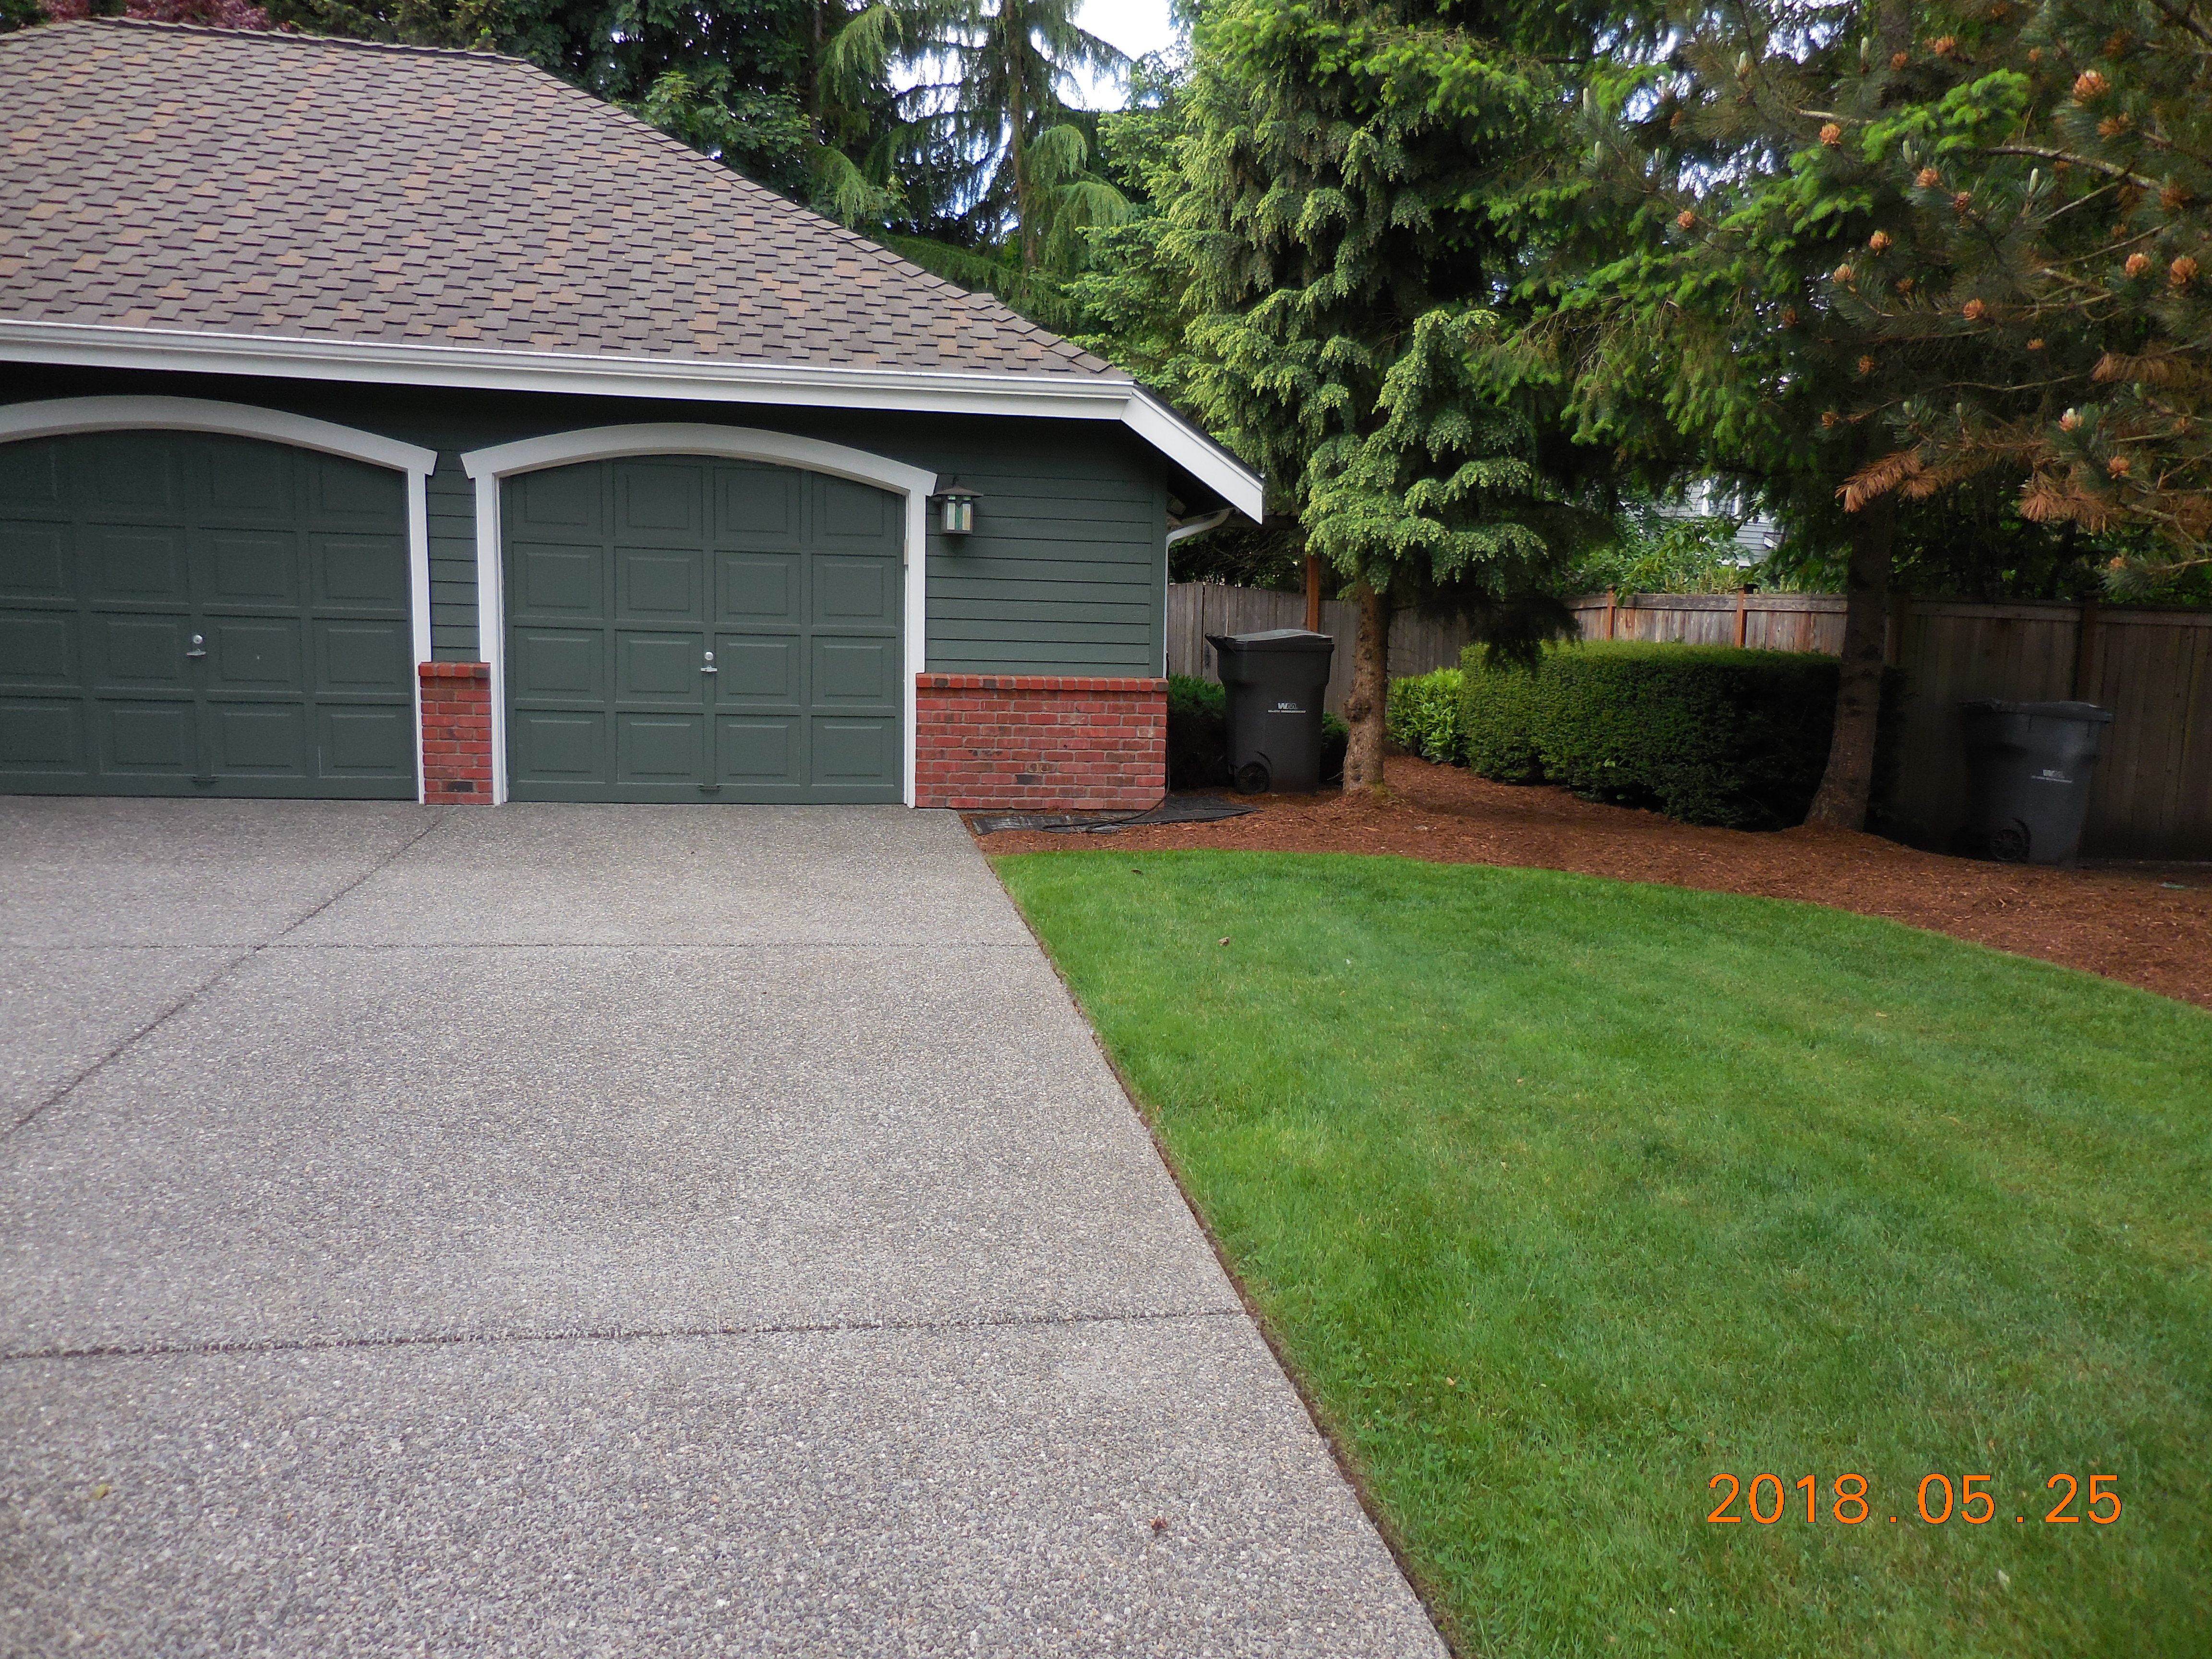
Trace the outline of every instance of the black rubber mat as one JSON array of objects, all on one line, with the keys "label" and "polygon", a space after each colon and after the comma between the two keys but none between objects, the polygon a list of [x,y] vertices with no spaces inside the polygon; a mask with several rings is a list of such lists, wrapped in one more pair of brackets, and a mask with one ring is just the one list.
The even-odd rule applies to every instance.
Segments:
[{"label": "black rubber mat", "polygon": [[963,815],[972,831],[981,836],[1019,829],[1073,834],[1110,834],[1133,825],[1208,822],[1248,814],[1258,808],[1216,793],[1199,792],[1168,796],[1154,807],[1140,812],[1080,812],[970,813]]}]

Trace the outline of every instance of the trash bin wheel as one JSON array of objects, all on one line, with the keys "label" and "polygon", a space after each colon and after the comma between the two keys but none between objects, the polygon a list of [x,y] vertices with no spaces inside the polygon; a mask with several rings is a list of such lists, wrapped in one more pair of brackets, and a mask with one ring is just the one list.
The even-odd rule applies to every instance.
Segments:
[{"label": "trash bin wheel", "polygon": [[1263,762],[1251,761],[1238,768],[1234,774],[1233,783],[1237,793],[1249,795],[1267,793],[1272,781],[1269,769]]},{"label": "trash bin wheel", "polygon": [[1988,839],[1988,855],[1996,862],[2023,863],[2029,860],[2032,851],[2032,836],[2027,824],[2015,819],[1992,831]]}]

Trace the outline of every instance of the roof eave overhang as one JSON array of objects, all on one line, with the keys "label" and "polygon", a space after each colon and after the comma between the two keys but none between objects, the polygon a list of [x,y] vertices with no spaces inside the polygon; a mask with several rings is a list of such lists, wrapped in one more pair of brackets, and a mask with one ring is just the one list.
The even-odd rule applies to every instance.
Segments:
[{"label": "roof eave overhang", "polygon": [[1263,516],[1263,489],[1261,477],[1130,379],[1121,376],[1015,374],[777,364],[528,351],[438,344],[405,344],[0,319],[0,361],[394,385],[943,414],[967,414],[1117,422],[1255,524]]}]

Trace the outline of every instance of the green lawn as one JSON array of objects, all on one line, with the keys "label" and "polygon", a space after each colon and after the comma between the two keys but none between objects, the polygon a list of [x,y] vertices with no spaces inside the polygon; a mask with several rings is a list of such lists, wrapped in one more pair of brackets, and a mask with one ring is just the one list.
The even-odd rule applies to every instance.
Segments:
[{"label": "green lawn", "polygon": [[[2212,1015],[2113,983],[1884,922],[1802,905],[1532,872],[1347,856],[1098,851],[1004,858],[996,866],[1099,1030],[1210,1224],[1463,1654],[2212,1656]],[[1775,1524],[1708,1522],[1718,1473],[1778,1475],[1790,1504]],[[2115,1475],[2124,1511],[2114,1525],[2045,1523],[2055,1474]],[[1988,1475],[1995,1521],[1923,1522],[1915,1492],[1925,1474]],[[1870,1482],[1867,1522],[1835,1521],[1833,1480],[1851,1473]],[[1818,1476],[1820,1520],[1808,1525],[1797,1480]]]}]

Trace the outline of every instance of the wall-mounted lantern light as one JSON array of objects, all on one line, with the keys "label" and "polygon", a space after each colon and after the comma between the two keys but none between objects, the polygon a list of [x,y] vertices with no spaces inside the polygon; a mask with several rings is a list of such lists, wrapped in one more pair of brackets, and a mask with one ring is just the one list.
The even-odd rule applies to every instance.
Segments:
[{"label": "wall-mounted lantern light", "polygon": [[939,505],[940,528],[943,534],[949,537],[965,537],[972,532],[975,502],[981,493],[961,486],[956,483],[945,488],[933,498]]}]

